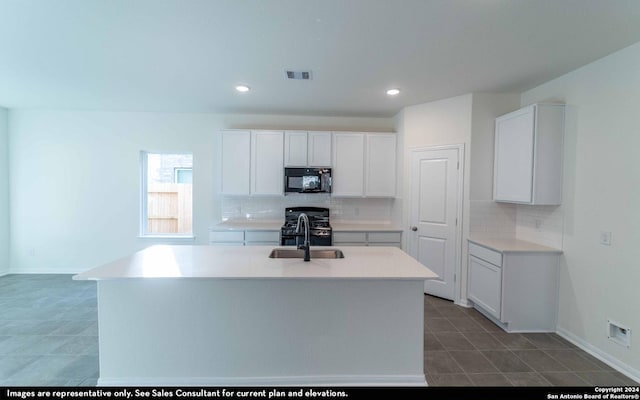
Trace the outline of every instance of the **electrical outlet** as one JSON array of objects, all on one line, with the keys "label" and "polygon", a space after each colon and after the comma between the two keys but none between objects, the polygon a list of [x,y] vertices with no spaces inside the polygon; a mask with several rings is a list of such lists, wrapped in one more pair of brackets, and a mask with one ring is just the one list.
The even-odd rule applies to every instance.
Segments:
[{"label": "electrical outlet", "polygon": [[600,234],[600,243],[603,245],[611,246],[612,240],[612,234],[613,233],[609,232],[602,231]]},{"label": "electrical outlet", "polygon": [[629,348],[631,347],[631,331],[629,328],[625,327],[614,321],[608,320],[607,323],[607,337],[616,343]]},{"label": "electrical outlet", "polygon": [[535,219],[535,228],[538,230],[540,230],[542,225],[542,220],[540,219]]}]

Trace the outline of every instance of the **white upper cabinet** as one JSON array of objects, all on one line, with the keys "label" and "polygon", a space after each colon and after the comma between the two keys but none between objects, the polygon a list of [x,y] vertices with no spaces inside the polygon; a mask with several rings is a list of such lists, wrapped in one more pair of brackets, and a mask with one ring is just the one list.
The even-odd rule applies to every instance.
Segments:
[{"label": "white upper cabinet", "polygon": [[307,166],[307,153],[308,149],[307,140],[307,131],[286,131],[284,138],[284,166],[289,167],[303,167]]},{"label": "white upper cabinet", "polygon": [[396,193],[396,134],[366,134],[366,150],[365,154],[366,162],[365,174],[366,172],[365,191],[365,196],[370,197],[395,197]]},{"label": "white upper cabinet", "polygon": [[332,139],[331,132],[327,132],[315,131],[311,132],[301,131],[286,131],[284,142],[284,165],[287,167],[331,167],[331,145]]},{"label": "white upper cabinet", "polygon": [[331,132],[314,131],[308,133],[308,166],[315,167],[331,167],[332,137]]},{"label": "white upper cabinet", "polygon": [[332,195],[338,197],[364,197],[364,152],[365,134],[361,133],[334,133],[333,138],[333,157],[332,180]]},{"label": "white upper cabinet", "polygon": [[249,131],[224,131],[222,134],[222,156],[221,193],[227,195],[250,195],[250,170],[251,156],[250,151],[251,135]]},{"label": "white upper cabinet", "polygon": [[562,164],[564,121],[564,104],[535,104],[496,118],[495,135],[494,192],[494,201],[539,205],[559,205],[562,200]]},{"label": "white upper cabinet", "polygon": [[366,133],[334,133],[333,144],[332,195],[338,197],[395,197],[396,191],[396,134]]},{"label": "white upper cabinet", "polygon": [[284,134],[280,131],[251,131],[251,195],[283,195],[283,148]]}]

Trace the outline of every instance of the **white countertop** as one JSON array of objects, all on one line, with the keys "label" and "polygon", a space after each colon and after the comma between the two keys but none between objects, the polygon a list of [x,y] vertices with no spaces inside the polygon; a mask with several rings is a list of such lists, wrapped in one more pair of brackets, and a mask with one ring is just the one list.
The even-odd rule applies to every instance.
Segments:
[{"label": "white countertop", "polygon": [[[222,222],[210,228],[213,230],[225,230],[234,231],[238,230],[245,231],[279,231],[284,221],[282,220],[231,220]],[[356,232],[363,231],[395,231],[400,232],[403,230],[395,225],[383,223],[349,222],[330,221],[333,232],[352,231]]]},{"label": "white countertop", "polygon": [[[309,262],[305,262],[301,259],[273,259],[267,258],[274,246],[195,246],[183,245],[175,246],[159,245],[147,248],[121,259],[74,276],[73,280],[100,280],[142,278],[205,278],[228,279],[371,279],[414,280],[433,279],[438,276],[398,248],[392,247],[340,247],[346,257],[342,259],[313,259]],[[312,249],[328,249],[331,247],[312,246]]]},{"label": "white countertop", "polygon": [[473,236],[468,239],[469,241],[502,253],[516,253],[520,252],[525,253],[554,253],[561,254],[562,250],[560,249],[549,247],[526,241],[520,240],[513,238],[506,239],[502,238],[494,238]]}]

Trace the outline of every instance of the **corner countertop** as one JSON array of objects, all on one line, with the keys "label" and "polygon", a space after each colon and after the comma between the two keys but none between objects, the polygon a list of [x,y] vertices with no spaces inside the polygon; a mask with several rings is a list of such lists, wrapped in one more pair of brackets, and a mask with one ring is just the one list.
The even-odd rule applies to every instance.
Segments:
[{"label": "corner countertop", "polygon": [[467,239],[471,242],[484,247],[503,253],[549,253],[562,254],[562,250],[556,248],[545,246],[530,242],[513,238],[495,238],[474,236]]},{"label": "corner countertop", "polygon": [[[144,279],[170,278],[174,279],[195,278],[226,279],[329,279],[418,280],[434,279],[438,276],[398,248],[392,247],[342,247],[344,259],[313,259],[309,262],[305,262],[301,259],[274,259],[267,257],[274,246],[246,246],[230,247],[226,246],[156,245],[137,252],[121,259],[73,276],[73,280],[85,280]],[[331,247],[316,246],[315,248],[330,249]]]},{"label": "corner countertop", "polygon": [[[283,224],[283,220],[228,220],[215,225],[209,229],[213,230],[246,231],[279,231]],[[358,232],[369,231],[392,232],[402,232],[402,228],[392,224],[386,223],[349,222],[331,221],[330,223],[334,232]]]}]

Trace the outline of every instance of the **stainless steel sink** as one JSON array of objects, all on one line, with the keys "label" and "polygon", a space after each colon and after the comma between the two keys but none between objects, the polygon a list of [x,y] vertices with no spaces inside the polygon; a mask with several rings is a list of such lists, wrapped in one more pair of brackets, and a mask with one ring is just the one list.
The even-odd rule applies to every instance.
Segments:
[{"label": "stainless steel sink", "polygon": [[[345,257],[342,251],[337,249],[331,249],[323,250],[314,249],[310,250],[310,259],[340,259]],[[273,249],[269,255],[269,258],[304,258],[304,250],[292,249]]]}]

